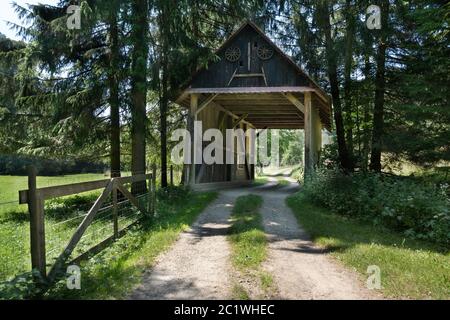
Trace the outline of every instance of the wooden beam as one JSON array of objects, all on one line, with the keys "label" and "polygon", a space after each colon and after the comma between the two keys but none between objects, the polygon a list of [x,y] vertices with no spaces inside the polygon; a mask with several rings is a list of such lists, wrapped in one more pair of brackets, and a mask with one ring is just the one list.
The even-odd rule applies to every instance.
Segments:
[{"label": "wooden beam", "polygon": [[293,92],[297,93],[310,92],[315,91],[315,89],[310,87],[304,86],[299,87],[297,86],[284,86],[286,87],[280,86],[282,87],[233,87],[211,88],[190,88],[185,91],[185,93],[190,94],[215,93],[239,93],[243,94],[254,93],[280,93]]},{"label": "wooden beam", "polygon": [[[46,200],[53,198],[65,196],[94,190],[103,188],[109,183],[110,179],[101,180],[78,183],[67,185],[48,187],[44,188],[40,188],[39,191],[43,199]],[[19,200],[20,204],[24,204],[28,202],[28,190],[20,190],[19,193]]]},{"label": "wooden beam", "polygon": [[[195,158],[194,156],[196,151],[194,131],[195,121],[197,116],[198,102],[198,94],[191,94],[190,109],[188,121],[188,129],[190,133],[191,139],[191,164],[189,167],[189,183],[191,186],[195,185],[196,179],[196,171]],[[212,101],[209,103],[213,103]]]},{"label": "wooden beam", "polygon": [[278,93],[267,93],[264,92],[260,93],[250,93],[246,94],[242,93],[230,94],[221,94],[220,98],[216,99],[220,102],[223,101],[233,101],[237,100],[246,101],[263,101],[261,100],[268,101],[274,100],[279,101],[284,101],[283,97]]},{"label": "wooden beam", "polygon": [[304,126],[300,124],[296,125],[269,125],[271,126],[264,125],[260,125],[256,126],[256,129],[265,129],[263,128],[272,129],[282,129],[293,130],[304,129]]},{"label": "wooden beam", "polygon": [[97,213],[100,208],[111,192],[114,186],[114,182],[115,181],[111,180],[104,190],[100,196],[95,202],[79,226],[76,230],[69,242],[53,266],[49,273],[49,277],[50,281],[55,280],[57,274],[60,269],[71,255],[77,244],[78,244],[89,225],[91,224]]},{"label": "wooden beam", "polygon": [[261,67],[261,70],[263,75],[264,81],[266,86],[268,86],[268,83],[264,68],[265,67]]},{"label": "wooden beam", "polygon": [[[239,119],[240,117],[232,112],[226,109],[216,102],[212,102],[212,103],[215,107],[229,115],[235,119]],[[255,126],[251,123],[247,121],[243,120],[241,122],[246,124],[252,127],[253,128],[255,128]]]},{"label": "wooden beam", "polygon": [[329,96],[322,93],[321,90],[315,89],[314,90],[314,91],[319,98],[327,105],[331,105],[331,98]]},{"label": "wooden beam", "polygon": [[[110,181],[110,179],[103,179],[105,180],[100,180],[84,182],[66,185],[55,186],[43,188],[38,189],[43,200],[47,200],[51,199],[95,190],[105,188]],[[118,178],[122,184],[137,182],[147,179],[150,175],[141,174],[137,175]],[[28,203],[28,190],[20,190],[19,193],[19,203],[24,204]]]},{"label": "wooden beam", "polygon": [[140,210],[143,215],[147,215],[148,213],[145,207],[141,206],[138,200],[122,185],[121,184],[116,182],[116,186],[119,191],[136,207]]},{"label": "wooden beam", "polygon": [[234,129],[242,122],[248,117],[248,113],[246,114],[244,114],[239,117],[234,123],[233,125],[233,129]]},{"label": "wooden beam", "polygon": [[264,121],[257,121],[253,122],[255,126],[261,125],[295,125],[299,124],[300,125],[304,123],[302,122],[298,122],[286,121],[282,122]]},{"label": "wooden beam", "polygon": [[287,120],[296,121],[304,119],[296,114],[290,115],[278,115],[274,114],[270,115],[260,114],[259,115],[253,114],[250,115],[246,114],[248,115],[247,120],[249,121],[268,120],[275,122],[279,120]]},{"label": "wooden beam", "polygon": [[196,116],[197,115],[213,101],[219,94],[211,94],[198,108],[196,112]]},{"label": "wooden beam", "polygon": [[141,219],[137,219],[137,220],[133,222],[129,225],[122,229],[118,231],[117,237],[113,235],[102,241],[96,245],[92,247],[83,253],[76,257],[67,264],[71,265],[78,265],[83,261],[107,248],[110,244],[119,238],[125,235],[127,231],[131,229],[135,226],[141,223]]},{"label": "wooden beam", "polygon": [[[305,107],[293,94],[289,93],[284,93],[286,94],[283,94],[289,101],[303,113],[305,113]],[[308,94],[310,95],[310,92],[305,92],[305,97],[307,93]]]},{"label": "wooden beam", "polygon": [[256,77],[264,77],[264,74],[260,73],[250,73],[246,74],[235,74],[234,78],[239,78]]},{"label": "wooden beam", "polygon": [[303,113],[293,106],[285,107],[280,106],[280,109],[276,109],[275,107],[263,108],[265,107],[244,107],[240,108],[236,107],[229,107],[221,106],[224,108],[233,113],[237,114],[250,113],[254,112],[259,113],[257,112],[265,113],[263,112],[270,114],[275,115],[278,113],[288,112],[290,114],[295,113],[299,114],[303,114]]},{"label": "wooden beam", "polygon": [[28,169],[28,198],[29,200],[28,205],[30,216],[30,240],[31,262],[32,268],[38,270],[42,277],[45,279],[46,275],[46,253],[44,209],[44,201],[40,193],[37,188],[37,168],[31,165]]},{"label": "wooden beam", "polygon": [[238,67],[237,67],[234,72],[227,85],[227,86],[231,86],[230,85],[232,82],[238,70]]},{"label": "wooden beam", "polygon": [[243,111],[234,111],[235,113],[239,115],[241,113],[249,113],[250,116],[271,116],[273,117],[274,115],[279,116],[279,115],[284,116],[289,116],[287,115],[294,116],[295,116],[300,114],[296,108],[295,110],[289,111],[278,111],[273,110],[273,111],[267,110],[263,110]]}]

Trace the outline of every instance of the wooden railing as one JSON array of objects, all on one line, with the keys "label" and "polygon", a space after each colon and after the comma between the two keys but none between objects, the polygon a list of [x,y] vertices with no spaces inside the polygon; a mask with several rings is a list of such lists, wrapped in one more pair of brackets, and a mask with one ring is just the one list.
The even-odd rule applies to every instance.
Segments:
[{"label": "wooden railing", "polygon": [[[19,203],[28,204],[30,219],[31,263],[33,270],[38,270],[42,278],[52,283],[57,277],[58,273],[66,264],[86,231],[93,221],[100,209],[104,210],[103,205],[108,197],[112,196],[112,203],[109,207],[112,211],[113,226],[112,235],[71,260],[69,263],[76,263],[102,250],[110,243],[125,233],[131,225],[119,231],[118,214],[118,193],[123,200],[130,202],[144,217],[152,217],[155,212],[156,195],[155,174],[144,174],[120,178],[116,178],[57,186],[42,188],[37,188],[36,178],[37,172],[34,167],[29,167],[28,190],[19,191]],[[46,200],[82,193],[99,189],[103,190],[74,232],[66,246],[59,255],[47,275],[45,219],[44,206]],[[143,206],[139,201],[125,186],[126,184],[147,183],[146,191],[148,195],[147,207]]]}]

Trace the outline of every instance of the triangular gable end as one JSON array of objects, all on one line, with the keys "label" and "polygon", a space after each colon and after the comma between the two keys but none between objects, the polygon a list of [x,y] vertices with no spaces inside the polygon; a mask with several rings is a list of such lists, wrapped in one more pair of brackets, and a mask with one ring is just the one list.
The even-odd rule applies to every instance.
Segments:
[{"label": "triangular gable end", "polygon": [[220,48],[216,51],[216,55],[220,57],[219,61],[211,62],[207,68],[203,68],[197,71],[193,76],[186,87],[189,88],[215,88],[238,87],[310,87],[315,89],[322,97],[327,102],[329,102],[329,97],[300,67],[266,36],[254,23],[247,21],[224,42]]},{"label": "triangular gable end", "polygon": [[291,93],[297,96],[297,108],[302,109],[303,93],[312,92],[312,104],[319,109],[322,123],[327,129],[331,131],[331,97],[322,89],[289,57],[277,46],[253,23],[248,21],[244,24],[228,38],[216,52],[219,59],[210,62],[207,67],[199,68],[182,89],[175,102],[186,107],[190,104],[189,94],[200,94],[200,100],[207,99],[205,95],[240,94],[263,93],[272,94],[288,97]]}]

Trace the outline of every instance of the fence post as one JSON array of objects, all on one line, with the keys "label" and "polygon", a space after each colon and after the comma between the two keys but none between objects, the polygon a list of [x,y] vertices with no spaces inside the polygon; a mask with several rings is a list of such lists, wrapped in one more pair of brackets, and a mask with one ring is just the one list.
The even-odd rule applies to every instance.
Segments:
[{"label": "fence post", "polygon": [[118,202],[118,193],[115,180],[114,179],[113,186],[112,194],[113,210],[113,221],[114,227],[113,225],[114,231],[114,238],[116,238],[117,239],[119,235],[118,216],[118,210],[117,206]]},{"label": "fence post", "polygon": [[30,234],[31,256],[31,260],[32,270],[37,269],[44,280],[46,277],[46,259],[45,236],[44,206],[44,200],[37,189],[37,170],[35,166],[28,166],[28,207],[30,215]]},{"label": "fence post", "polygon": [[174,186],[174,178],[173,165],[171,165],[170,168],[170,182],[171,186]]},{"label": "fence post", "polygon": [[156,168],[156,164],[153,164],[152,167],[152,209],[151,213],[153,217],[154,216],[156,211],[156,174],[157,170]]}]

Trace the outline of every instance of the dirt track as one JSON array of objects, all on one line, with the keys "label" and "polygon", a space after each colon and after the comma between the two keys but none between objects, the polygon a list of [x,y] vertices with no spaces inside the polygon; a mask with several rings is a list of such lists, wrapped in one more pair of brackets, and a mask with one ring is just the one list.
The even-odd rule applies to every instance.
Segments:
[{"label": "dirt track", "polygon": [[229,219],[234,201],[238,196],[251,193],[261,195],[265,201],[261,210],[265,230],[269,240],[267,260],[262,267],[273,276],[278,299],[369,299],[375,297],[363,284],[356,274],[342,267],[322,250],[314,246],[304,231],[299,227],[295,218],[285,203],[285,197],[298,190],[298,185],[292,180],[288,186],[279,186],[276,179],[272,178],[270,182],[263,186],[223,191],[215,201],[207,207],[190,230],[181,234],[180,238],[168,252],[160,256],[154,268],[145,274],[141,284],[128,298],[133,299],[231,299],[232,276],[233,272],[229,261],[230,249],[226,237],[230,223]]}]

